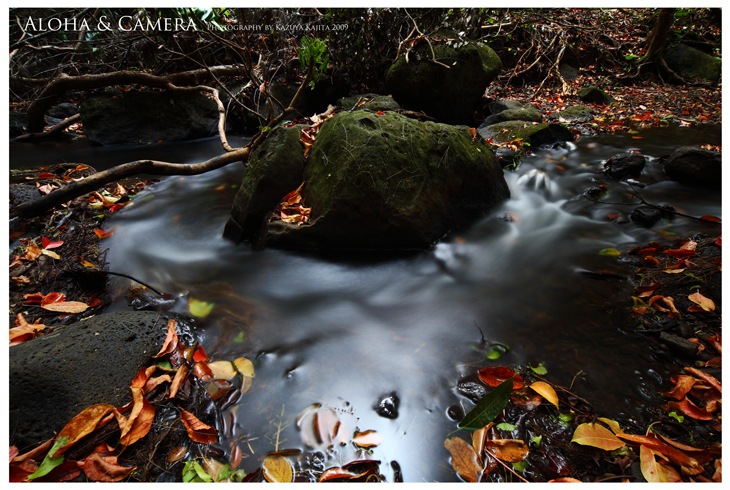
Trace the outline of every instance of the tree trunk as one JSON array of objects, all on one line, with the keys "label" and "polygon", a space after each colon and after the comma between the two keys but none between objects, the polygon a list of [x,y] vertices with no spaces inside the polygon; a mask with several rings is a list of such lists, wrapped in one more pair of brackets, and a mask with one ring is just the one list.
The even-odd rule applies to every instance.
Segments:
[{"label": "tree trunk", "polygon": [[658,19],[654,27],[647,37],[647,51],[642,61],[644,63],[655,61],[662,57],[662,52],[666,43],[674,18],[675,8],[661,8],[659,14]]}]

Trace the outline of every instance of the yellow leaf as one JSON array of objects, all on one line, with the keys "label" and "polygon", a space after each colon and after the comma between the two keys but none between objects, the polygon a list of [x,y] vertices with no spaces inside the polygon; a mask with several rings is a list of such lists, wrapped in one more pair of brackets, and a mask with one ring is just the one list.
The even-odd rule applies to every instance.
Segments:
[{"label": "yellow leaf", "polygon": [[50,250],[44,249],[42,249],[41,252],[43,254],[51,257],[55,259],[60,259],[60,256],[56,253]]},{"label": "yellow leaf", "polygon": [[254,365],[249,359],[245,358],[237,358],[234,362],[236,368],[243,376],[253,378],[251,377],[255,377]]},{"label": "yellow leaf", "polygon": [[600,425],[593,423],[584,423],[576,428],[574,435],[571,441],[583,445],[591,446],[610,451],[623,447],[626,445],[607,429]]},{"label": "yellow leaf", "polygon": [[40,307],[46,310],[51,311],[62,313],[72,313],[70,314],[80,313],[84,311],[88,308],[88,305],[82,302],[74,301],[68,302],[61,302],[51,303]]},{"label": "yellow leaf", "polygon": [[554,389],[547,383],[540,381],[538,381],[531,384],[530,387],[532,389],[542,396],[559,409],[558,397]]},{"label": "yellow leaf", "polygon": [[208,362],[207,365],[212,372],[215,379],[232,380],[237,374],[237,372],[233,365],[230,361],[217,361],[213,362]]},{"label": "yellow leaf", "polygon": [[664,466],[661,465],[656,461],[655,456],[656,452],[641,444],[640,449],[640,464],[642,473],[647,482],[652,483],[665,483],[669,481],[667,472]]},{"label": "yellow leaf", "polygon": [[89,268],[96,268],[96,265],[88,261],[84,260],[83,260],[79,263],[85,267]]},{"label": "yellow leaf", "polygon": [[191,315],[196,317],[203,318],[207,317],[210,313],[215,305],[214,303],[209,303],[190,298],[189,301],[189,308]]},{"label": "yellow leaf", "polygon": [[612,431],[616,434],[623,434],[624,432],[616,421],[607,418],[601,417],[597,419],[607,424]]},{"label": "yellow leaf", "polygon": [[680,269],[669,269],[663,270],[664,273],[673,274],[675,274],[683,272],[686,269],[684,268]]},{"label": "yellow leaf", "polygon": [[267,481],[278,483],[289,483],[293,481],[293,469],[287,458],[277,455],[275,456],[270,456],[266,457],[262,464],[264,475]]},{"label": "yellow leaf", "polygon": [[697,304],[705,311],[715,311],[715,306],[714,302],[710,299],[701,295],[698,291],[688,296],[689,300]]}]

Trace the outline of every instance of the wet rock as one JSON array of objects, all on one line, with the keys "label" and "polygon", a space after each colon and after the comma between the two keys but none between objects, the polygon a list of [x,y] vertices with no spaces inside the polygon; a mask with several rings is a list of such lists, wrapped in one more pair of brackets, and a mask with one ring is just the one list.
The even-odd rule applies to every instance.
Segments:
[{"label": "wet rock", "polygon": [[400,104],[411,109],[420,110],[444,123],[472,125],[473,115],[489,83],[496,78],[501,70],[502,64],[497,54],[483,43],[470,42],[451,30],[441,30],[430,36],[432,40],[440,36],[445,42],[431,43],[436,59],[448,65],[448,68],[434,63],[429,43],[420,43],[410,52],[408,63],[403,55],[386,72],[386,88]]},{"label": "wet rock", "polygon": [[464,378],[457,383],[457,392],[471,400],[472,402],[477,403],[483,396],[487,394],[487,390],[483,383],[469,378]]},{"label": "wet rock", "polygon": [[400,400],[396,393],[394,392],[384,396],[373,406],[373,410],[380,416],[385,418],[394,419],[398,418],[398,408]]},{"label": "wet rock", "polygon": [[558,114],[559,118],[569,121],[585,122],[593,120],[594,112],[590,107],[579,105],[577,106],[572,106],[567,108]]},{"label": "wet rock", "polygon": [[225,228],[223,236],[237,243],[243,240],[252,240],[259,233],[266,230],[262,228],[267,214],[274,211],[284,196],[298,188],[304,179],[303,172],[305,162],[303,145],[300,140],[302,125],[290,127],[278,126],[252,154],[240,187],[234,200],[230,218]]},{"label": "wet rock", "polygon": [[648,228],[651,227],[661,219],[662,215],[661,210],[648,206],[637,206],[632,213],[630,217],[632,221],[640,225]]},{"label": "wet rock", "polygon": [[517,121],[542,122],[543,118],[542,114],[535,107],[530,104],[527,104],[519,108],[507,109],[487,117],[480,127],[486,127],[500,122],[511,121]]},{"label": "wet rock", "polygon": [[646,164],[646,158],[642,155],[635,153],[628,153],[626,154],[613,156],[607,160],[602,169],[602,172],[609,177],[616,180],[621,180],[630,177],[639,177]]},{"label": "wet rock", "polygon": [[217,132],[218,112],[216,103],[201,93],[177,93],[145,91],[127,93],[117,97],[107,94],[89,97],[82,103],[80,111],[84,124],[84,132],[91,143],[102,145],[121,144],[142,144],[185,140],[209,136]]},{"label": "wet rock", "polygon": [[720,189],[722,180],[721,153],[715,152],[701,148],[695,147],[681,147],[673,152],[664,162],[664,172],[671,179],[687,185],[706,188]]},{"label": "wet rock", "polygon": [[451,405],[447,410],[447,415],[451,421],[457,421],[457,422],[462,420],[464,416],[464,412],[461,406],[457,405]]},{"label": "wet rock", "polygon": [[520,138],[529,143],[534,147],[542,145],[548,145],[563,141],[573,141],[573,135],[570,129],[559,124],[554,124],[542,123],[538,124],[527,121],[508,121],[487,126],[482,125],[478,128],[478,132],[486,139],[498,143],[513,141]]},{"label": "wet rock", "polygon": [[56,105],[50,109],[47,113],[47,115],[54,118],[63,120],[76,114],[79,113],[79,107],[73,103],[65,102]]},{"label": "wet rock", "polygon": [[27,184],[11,184],[9,187],[9,200],[12,205],[17,205],[32,201],[41,197],[42,195],[35,185]]},{"label": "wet rock", "polygon": [[52,333],[10,348],[9,353],[10,411],[10,443],[16,445],[22,453],[33,445],[47,440],[64,427],[73,417],[92,404],[105,403],[118,407],[132,398],[129,386],[140,368],[149,364],[152,355],[158,352],[164,341],[169,319],[176,319],[181,341],[192,341],[194,321],[182,315],[152,312],[115,312],[97,316],[57,329]]},{"label": "wet rock", "polygon": [[568,81],[574,81],[580,76],[579,70],[572,66],[566,63],[561,63],[558,68],[560,73],[562,77]]},{"label": "wet rock", "polygon": [[361,104],[356,109],[363,110],[367,110],[372,112],[383,111],[393,111],[401,109],[400,105],[390,96],[369,93],[367,94],[357,95],[340,99],[336,101],[335,105],[342,108],[344,110],[352,110],[357,104]]},{"label": "wet rock", "polygon": [[679,43],[669,47],[665,50],[663,55],[668,67],[684,78],[700,78],[715,82],[720,79],[722,62],[715,57],[682,43]]},{"label": "wet rock", "polygon": [[663,342],[676,354],[684,357],[693,358],[696,354],[698,349],[697,345],[685,339],[666,332],[660,332],[659,340]]},{"label": "wet rock", "polygon": [[26,132],[27,132],[28,120],[27,114],[19,112],[14,111],[10,111],[9,118],[9,124],[10,136],[13,137],[18,136]]},{"label": "wet rock", "polygon": [[610,104],[616,101],[609,94],[595,86],[590,86],[580,89],[577,93],[578,97],[584,101],[597,103],[604,104]]},{"label": "wet rock", "polygon": [[504,111],[509,110],[515,110],[523,108],[527,106],[533,106],[528,102],[521,102],[516,100],[510,99],[494,99],[489,103],[488,107],[492,115],[493,114],[497,114]]},{"label": "wet rock", "polygon": [[484,140],[474,137],[467,127],[416,121],[394,112],[386,112],[380,115],[365,111],[341,112],[325,122],[319,131],[304,169],[304,206],[311,208],[310,222],[301,226],[273,220],[269,225],[267,246],[295,249],[382,250],[411,250],[428,248],[452,229],[481,215],[510,196],[502,169],[496,162],[491,148]]},{"label": "wet rock", "polygon": [[509,148],[501,147],[495,151],[495,156],[499,165],[504,168],[507,167],[512,166],[516,167],[519,163],[521,159],[521,152],[517,152]]}]

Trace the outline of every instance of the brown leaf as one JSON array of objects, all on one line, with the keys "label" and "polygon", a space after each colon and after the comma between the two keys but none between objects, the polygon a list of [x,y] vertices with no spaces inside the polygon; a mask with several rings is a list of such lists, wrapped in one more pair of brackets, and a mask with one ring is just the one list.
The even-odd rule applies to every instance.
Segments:
[{"label": "brown leaf", "polygon": [[196,442],[209,444],[218,442],[217,432],[215,428],[203,423],[192,414],[181,408],[181,419],[186,427],[189,438]]},{"label": "brown leaf", "polygon": [[372,430],[367,430],[356,434],[353,439],[354,444],[361,447],[368,448],[378,446],[384,439],[376,431]]},{"label": "brown leaf", "polygon": [[696,381],[694,377],[685,375],[679,375],[673,376],[670,379],[675,385],[671,391],[664,393],[664,395],[679,400],[683,399],[687,393],[691,390]]},{"label": "brown leaf", "polygon": [[14,458],[12,462],[22,462],[28,460],[42,460],[48,451],[52,446],[53,442],[55,441],[55,437],[48,440],[34,449]]},{"label": "brown leaf", "polygon": [[610,451],[623,447],[626,444],[620,440],[612,433],[601,425],[593,423],[584,423],[576,428],[571,442],[575,442],[582,445],[587,445]]},{"label": "brown leaf", "polygon": [[32,334],[30,338],[34,338],[37,331],[45,330],[46,326],[42,324],[29,324],[27,323],[23,325],[9,329],[9,340],[12,341],[21,335]]},{"label": "brown leaf", "polygon": [[582,481],[575,478],[569,477],[560,477],[560,478],[549,480],[548,483],[583,483]]},{"label": "brown leaf", "polygon": [[116,456],[111,456],[103,457],[95,452],[79,463],[79,467],[83,470],[86,476],[92,481],[113,482],[121,481],[129,475],[137,466],[127,467],[118,465]]},{"label": "brown leaf", "polygon": [[146,383],[143,389],[143,393],[147,394],[160,384],[164,382],[172,383],[172,378],[167,374],[165,374],[154,378],[150,378]]},{"label": "brown leaf", "polygon": [[337,467],[333,467],[335,468],[330,468],[323,472],[318,481],[320,482],[324,482],[343,479],[350,480],[357,476],[356,474],[344,469]]},{"label": "brown leaf", "polygon": [[671,401],[667,404],[671,408],[679,409],[683,413],[688,416],[697,420],[712,420],[713,416],[709,413],[702,409],[698,407],[687,398],[685,397],[682,401],[678,402]]},{"label": "brown leaf", "polygon": [[702,295],[698,291],[688,296],[688,299],[693,302],[700,306],[704,311],[715,311],[715,306],[714,302],[710,299]]},{"label": "brown leaf", "polygon": [[133,399],[133,404],[131,414],[126,420],[123,427],[121,427],[120,443],[125,446],[129,446],[147,434],[151,428],[155,413],[153,407],[142,394],[142,388],[135,388],[131,388]]},{"label": "brown leaf", "polygon": [[11,276],[13,277],[9,278],[18,284],[30,284],[30,279],[26,276],[23,275],[19,276]]},{"label": "brown leaf", "polygon": [[662,483],[672,481],[676,481],[664,465],[659,464],[656,460],[655,456],[657,453],[651,449],[643,445],[640,448],[640,465],[642,473],[647,482],[654,483]]},{"label": "brown leaf", "polygon": [[140,368],[137,375],[136,375],[131,384],[131,388],[142,388],[146,385],[147,381],[153,372],[156,370],[157,366],[153,365],[146,368]]},{"label": "brown leaf", "polygon": [[40,307],[46,310],[55,312],[75,314],[84,312],[88,307],[88,305],[82,302],[74,301],[68,302],[61,302],[48,304]]},{"label": "brown leaf", "polygon": [[28,241],[26,245],[26,249],[23,258],[29,261],[35,261],[41,254],[41,248],[37,246],[34,242]]},{"label": "brown leaf", "polygon": [[176,331],[176,324],[174,319],[171,319],[168,323],[168,328],[166,337],[162,347],[158,353],[152,357],[156,358],[170,353],[174,350],[177,345],[178,341],[178,337]]},{"label": "brown leaf", "polygon": [[479,456],[482,452],[487,435],[488,432],[494,424],[494,422],[490,422],[490,423],[483,427],[477,430],[472,433],[472,445],[479,458]]},{"label": "brown leaf", "polygon": [[716,389],[722,394],[722,387],[720,382],[716,378],[709,374],[701,370],[691,367],[687,367],[683,370],[703,380]]},{"label": "brown leaf", "polygon": [[63,453],[80,439],[93,431],[99,422],[103,417],[114,409],[113,405],[103,404],[98,404],[87,408],[73,418],[61,431],[58,435],[58,437],[68,436],[68,443],[63,447],[57,450],[51,457],[57,457]]},{"label": "brown leaf", "polygon": [[518,462],[524,460],[527,456],[529,452],[527,444],[523,440],[509,439],[495,439],[491,440],[485,441],[485,446],[491,448],[495,456],[504,461],[511,462]]},{"label": "brown leaf", "polygon": [[472,446],[462,439],[458,437],[447,438],[444,444],[445,448],[450,452],[452,459],[452,466],[457,473],[465,480],[469,482],[477,482],[481,476],[481,466],[479,463],[477,455]]},{"label": "brown leaf", "polygon": [[171,384],[169,396],[170,399],[174,398],[180,386],[184,381],[186,377],[188,369],[187,365],[183,364],[177,371],[175,375]]},{"label": "brown leaf", "polygon": [[282,456],[267,456],[262,463],[263,473],[267,481],[277,483],[289,483],[293,481],[293,468],[287,459]]}]

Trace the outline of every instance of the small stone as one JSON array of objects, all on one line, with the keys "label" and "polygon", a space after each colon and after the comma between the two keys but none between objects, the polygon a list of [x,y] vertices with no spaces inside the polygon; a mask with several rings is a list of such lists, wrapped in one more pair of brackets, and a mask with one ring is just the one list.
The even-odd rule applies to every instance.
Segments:
[{"label": "small stone", "polygon": [[399,398],[395,392],[389,394],[382,397],[373,407],[377,414],[382,417],[392,419],[396,419],[398,415]]},{"label": "small stone", "polygon": [[655,208],[648,206],[639,206],[635,208],[631,215],[631,220],[642,226],[649,228],[658,222],[661,218],[661,211]]},{"label": "small stone", "polygon": [[464,415],[463,409],[458,405],[451,405],[447,410],[447,415],[451,421],[460,421],[463,419]]}]

